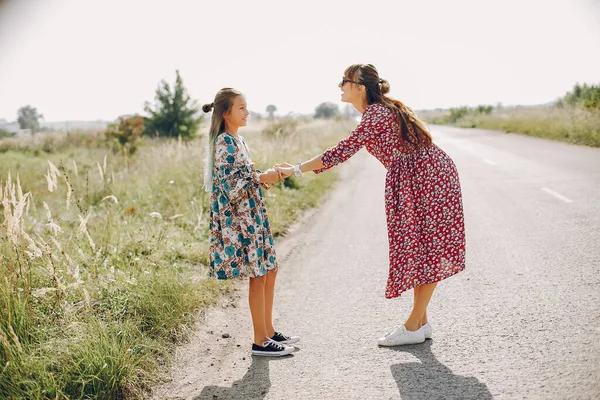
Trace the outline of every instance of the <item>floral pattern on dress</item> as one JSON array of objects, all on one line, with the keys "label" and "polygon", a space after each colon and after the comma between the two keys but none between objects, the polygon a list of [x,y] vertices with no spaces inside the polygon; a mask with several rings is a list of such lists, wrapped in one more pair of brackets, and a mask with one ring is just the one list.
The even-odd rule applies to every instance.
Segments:
[{"label": "floral pattern on dress", "polygon": [[360,122],[347,138],[343,139],[335,146],[324,152],[322,159],[325,167],[313,172],[320,173],[348,159],[363,147],[386,167],[385,204],[389,249],[389,272],[385,294],[386,298],[398,297],[404,292],[422,284],[437,282],[458,273],[465,268],[465,234],[462,198],[457,168],[451,158],[435,144],[417,147],[405,142],[400,133],[400,127],[395,113],[384,105],[376,103],[368,106]]},{"label": "floral pattern on dress", "polygon": [[276,270],[278,266],[270,227],[259,177],[259,172],[255,169],[250,157],[250,152],[242,136],[236,137],[228,133],[221,133],[215,138],[214,155],[213,182],[210,199],[210,276],[219,279],[227,279],[247,277],[257,278],[272,270]]}]

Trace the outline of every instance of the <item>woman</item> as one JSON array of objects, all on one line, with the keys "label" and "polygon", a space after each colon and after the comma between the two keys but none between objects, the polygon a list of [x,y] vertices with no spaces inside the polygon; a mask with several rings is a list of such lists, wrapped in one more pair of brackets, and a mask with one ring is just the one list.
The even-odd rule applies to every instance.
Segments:
[{"label": "woman", "polygon": [[380,346],[391,346],[420,343],[431,337],[431,329],[426,310],[437,283],[465,269],[465,241],[462,199],[457,170],[451,158],[434,144],[427,129],[410,108],[399,101],[386,96],[390,88],[389,82],[380,79],[376,68],[370,64],[354,64],[347,68],[339,85],[342,91],[341,100],[352,104],[362,115],[362,120],[349,136],[317,157],[290,167],[277,168],[286,177],[292,174],[299,176],[308,171],[319,173],[347,160],[364,146],[374,156],[386,167],[385,203],[389,245],[389,272],[385,296],[390,299],[400,296],[403,292],[414,288],[414,305],[411,313],[404,323],[385,336],[377,339]]}]

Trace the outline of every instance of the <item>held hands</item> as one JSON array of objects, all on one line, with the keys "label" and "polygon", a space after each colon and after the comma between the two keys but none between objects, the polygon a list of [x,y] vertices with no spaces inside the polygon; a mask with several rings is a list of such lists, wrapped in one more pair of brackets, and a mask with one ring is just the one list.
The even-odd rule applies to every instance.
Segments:
[{"label": "held hands", "polygon": [[272,184],[278,181],[288,177],[292,175],[294,171],[293,165],[284,162],[284,163],[275,164],[273,168],[271,168],[264,172],[264,183],[268,184]]},{"label": "held hands", "polygon": [[263,173],[264,179],[263,177],[263,182],[269,185],[273,184],[279,180],[281,174],[273,168],[269,169]]},{"label": "held hands", "polygon": [[294,171],[294,166],[288,163],[284,162],[285,163],[280,163],[275,165],[274,168],[281,174],[283,178],[286,178],[292,175]]}]

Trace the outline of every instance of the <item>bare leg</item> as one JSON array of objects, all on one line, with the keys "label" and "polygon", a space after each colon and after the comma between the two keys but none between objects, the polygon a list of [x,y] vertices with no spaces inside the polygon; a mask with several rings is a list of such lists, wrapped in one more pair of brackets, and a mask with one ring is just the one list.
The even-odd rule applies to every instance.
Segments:
[{"label": "bare leg", "polygon": [[261,345],[269,336],[266,328],[265,309],[265,294],[266,274],[259,278],[249,278],[249,305],[253,323],[254,333],[254,344]]},{"label": "bare leg", "polygon": [[419,286],[415,293],[415,300],[411,314],[404,324],[407,330],[412,331],[418,330],[422,325],[421,323],[424,318],[426,318],[426,309],[437,284],[437,282],[429,284],[426,284]]},{"label": "bare leg", "polygon": [[267,333],[270,338],[275,334],[275,329],[272,322],[272,314],[274,299],[274,291],[275,283],[277,275],[277,270],[271,271],[266,274],[265,292],[265,324]]},{"label": "bare leg", "polygon": [[[419,325],[419,327],[424,325],[428,322],[427,313],[427,312],[426,309],[420,322]],[[414,295],[414,303],[416,303],[419,296],[420,286],[418,286],[413,289]]]}]

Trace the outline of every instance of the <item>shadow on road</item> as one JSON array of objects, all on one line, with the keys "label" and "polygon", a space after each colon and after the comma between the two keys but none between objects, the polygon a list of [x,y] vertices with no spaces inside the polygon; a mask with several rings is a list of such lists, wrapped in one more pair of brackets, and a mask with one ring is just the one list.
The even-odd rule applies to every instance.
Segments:
[{"label": "shadow on road", "polygon": [[432,340],[427,340],[424,344],[402,346],[390,348],[394,351],[408,352],[420,360],[420,363],[416,362],[396,364],[391,366],[391,371],[399,390],[402,400],[441,399],[472,399],[483,400],[492,399],[492,395],[486,385],[474,377],[457,375],[444,365],[440,363],[431,351]]},{"label": "shadow on road", "polygon": [[247,372],[241,380],[234,381],[231,387],[209,386],[204,387],[200,394],[192,399],[194,400],[220,400],[255,399],[257,400],[265,398],[271,386],[269,371],[269,363],[275,361],[281,360],[293,357],[293,355],[282,357],[281,358],[263,357],[252,356],[252,362]]}]

